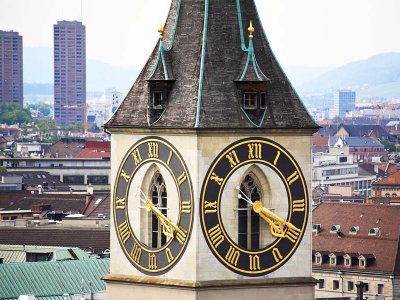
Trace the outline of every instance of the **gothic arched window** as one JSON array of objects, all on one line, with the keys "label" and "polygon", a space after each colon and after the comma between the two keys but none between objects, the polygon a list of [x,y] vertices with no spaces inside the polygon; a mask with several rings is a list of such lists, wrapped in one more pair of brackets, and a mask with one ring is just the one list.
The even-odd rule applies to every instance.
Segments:
[{"label": "gothic arched window", "polygon": [[[242,199],[238,199],[238,244],[243,248],[252,250],[260,248],[260,219],[258,214],[254,212],[250,204]],[[254,174],[250,173],[251,174],[246,175],[243,181],[240,186],[240,190],[253,202],[261,199],[260,187],[258,183]]]},{"label": "gothic arched window", "polygon": [[[153,177],[151,186],[150,187],[151,198],[153,205],[157,207],[166,217],[167,215],[167,192],[164,179],[160,173],[156,172]],[[162,225],[158,218],[153,214],[151,216],[151,246],[154,248],[158,248],[162,246],[166,243],[166,236],[162,232]]]}]

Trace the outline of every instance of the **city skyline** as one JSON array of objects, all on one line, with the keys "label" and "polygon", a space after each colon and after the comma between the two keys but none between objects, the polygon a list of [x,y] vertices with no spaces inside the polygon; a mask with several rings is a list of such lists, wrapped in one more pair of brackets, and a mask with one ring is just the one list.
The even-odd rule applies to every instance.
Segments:
[{"label": "city skyline", "polygon": [[[256,0],[263,25],[275,54],[282,64],[288,66],[336,67],[355,60],[365,59],[376,54],[386,52],[400,52],[400,40],[393,38],[396,34],[396,29],[400,27],[400,20],[396,15],[400,8],[400,4],[397,0],[369,1],[355,0],[350,2],[342,0],[332,1],[305,0],[300,3],[287,0],[283,1],[269,0]],[[112,1],[104,0],[94,2],[82,0],[82,15],[80,0],[67,1],[63,0],[37,0],[33,1],[13,0],[0,0],[0,29],[18,31],[24,38],[24,47],[52,47],[52,25],[61,20],[82,20],[87,29],[87,58],[99,60],[113,65],[131,68],[141,68],[146,58],[155,46],[157,39],[157,29],[161,21],[164,22],[170,1],[150,0],[144,3],[121,0]],[[37,11],[38,6],[47,8]],[[9,13],[17,11],[17,15]],[[30,15],[31,11],[38,12]]]}]

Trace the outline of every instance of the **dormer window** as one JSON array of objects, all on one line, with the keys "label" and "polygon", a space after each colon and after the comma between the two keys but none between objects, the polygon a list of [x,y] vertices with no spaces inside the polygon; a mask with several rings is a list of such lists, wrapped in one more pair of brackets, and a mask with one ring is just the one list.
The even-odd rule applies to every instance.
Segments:
[{"label": "dormer window", "polygon": [[244,101],[243,105],[244,109],[257,109],[257,93],[253,93],[245,92],[244,95]]},{"label": "dormer window", "polygon": [[364,256],[360,256],[359,259],[359,267],[361,268],[365,268],[366,266],[366,258]]},{"label": "dormer window", "polygon": [[164,103],[164,96],[162,91],[153,91],[152,95],[153,109],[163,109]]},{"label": "dormer window", "polygon": [[369,236],[380,236],[380,228],[374,227],[376,228],[371,228],[368,233]]},{"label": "dormer window", "polygon": [[344,264],[346,267],[350,267],[352,263],[352,258],[347,254],[343,256],[344,260]]},{"label": "dormer window", "polygon": [[353,234],[354,235],[358,233],[359,231],[359,226],[354,226],[350,228],[349,233],[349,234]]},{"label": "dormer window", "polygon": [[321,230],[321,224],[313,224],[312,231],[314,233],[319,233]]},{"label": "dormer window", "polygon": [[330,265],[336,265],[337,263],[337,258],[335,254],[331,253],[329,256],[330,260]]},{"label": "dormer window", "polygon": [[319,252],[315,254],[315,263],[318,264],[322,264],[322,257],[321,252],[320,254]]},{"label": "dormer window", "polygon": [[330,231],[332,233],[336,233],[340,232],[340,225],[332,225]]}]

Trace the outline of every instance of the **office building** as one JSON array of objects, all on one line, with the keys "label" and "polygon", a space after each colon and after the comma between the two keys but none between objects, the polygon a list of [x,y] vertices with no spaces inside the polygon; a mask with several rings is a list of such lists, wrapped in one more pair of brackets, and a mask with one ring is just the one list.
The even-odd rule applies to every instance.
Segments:
[{"label": "office building", "polygon": [[0,31],[0,103],[8,102],[23,105],[23,61],[22,36],[17,33],[19,32],[7,31]]},{"label": "office building", "polygon": [[337,117],[345,117],[348,113],[352,112],[355,108],[356,92],[351,90],[337,90],[334,94],[333,109],[331,112],[331,116],[332,118]]},{"label": "office building", "polygon": [[59,21],[54,27],[54,117],[58,124],[62,126],[69,124],[84,123],[86,104],[86,51],[85,42],[86,38],[85,31],[85,27],[81,22],[75,21]]}]

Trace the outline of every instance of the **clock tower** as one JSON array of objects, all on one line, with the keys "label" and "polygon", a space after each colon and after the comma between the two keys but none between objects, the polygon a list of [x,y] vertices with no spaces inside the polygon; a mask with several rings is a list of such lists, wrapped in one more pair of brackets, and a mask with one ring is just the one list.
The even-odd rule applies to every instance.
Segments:
[{"label": "clock tower", "polygon": [[159,27],[159,41],[132,88],[114,115],[104,126],[111,135],[112,147],[112,198],[111,259],[110,274],[104,278],[107,285],[107,299],[115,300],[136,299],[226,299],[234,297],[240,299],[314,299],[314,280],[311,275],[311,211],[309,195],[311,166],[311,136],[319,128],[311,118],[273,55],[252,0],[173,0],[165,26]]}]

